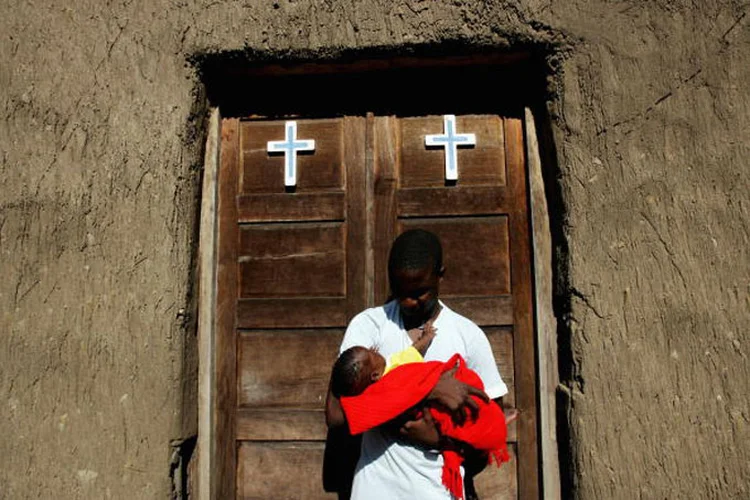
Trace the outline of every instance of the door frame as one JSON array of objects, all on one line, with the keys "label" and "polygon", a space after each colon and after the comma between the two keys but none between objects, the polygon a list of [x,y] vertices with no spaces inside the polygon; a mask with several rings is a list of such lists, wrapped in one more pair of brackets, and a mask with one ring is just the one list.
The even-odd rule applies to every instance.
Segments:
[{"label": "door frame", "polygon": [[198,460],[196,488],[197,498],[201,500],[216,499],[215,451],[216,431],[214,418],[216,373],[215,362],[217,278],[218,262],[216,256],[218,249],[218,212],[217,208],[218,196],[218,175],[220,156],[221,130],[221,116],[219,108],[215,107],[210,110],[210,114],[205,152],[201,199],[198,262],[199,269],[198,306],[198,433],[197,447]]},{"label": "door frame", "polygon": [[[217,326],[217,298],[219,259],[218,236],[219,168],[221,156],[221,113],[218,107],[211,107],[208,125],[201,195],[198,265],[198,355],[199,359],[198,400],[198,459],[196,488],[197,498],[203,500],[222,498],[221,485],[222,481],[218,476],[219,451],[216,445],[220,413],[217,407],[217,362],[216,358]],[[558,378],[556,321],[552,305],[552,275],[551,240],[546,199],[542,174],[543,167],[536,134],[535,117],[527,107],[523,120],[523,129],[529,199],[532,263],[533,328],[536,348],[538,401],[538,455],[541,492],[544,498],[561,498],[556,426],[555,392]]]}]

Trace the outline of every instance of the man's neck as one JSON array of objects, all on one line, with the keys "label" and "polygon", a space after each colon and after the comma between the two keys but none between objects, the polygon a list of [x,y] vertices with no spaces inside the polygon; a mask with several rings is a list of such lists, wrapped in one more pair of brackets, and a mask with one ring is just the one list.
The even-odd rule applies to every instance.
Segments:
[{"label": "man's neck", "polygon": [[423,321],[421,319],[413,320],[402,316],[402,320],[405,330],[408,330],[421,327],[431,320],[434,321],[439,315],[443,308],[441,303],[439,301],[434,312],[431,317]]}]

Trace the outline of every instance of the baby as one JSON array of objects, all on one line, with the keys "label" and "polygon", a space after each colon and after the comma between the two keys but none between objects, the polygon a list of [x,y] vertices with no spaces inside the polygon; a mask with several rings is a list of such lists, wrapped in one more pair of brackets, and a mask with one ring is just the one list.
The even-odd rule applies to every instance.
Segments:
[{"label": "baby", "polygon": [[415,328],[407,332],[410,338],[414,341],[412,345],[404,350],[390,356],[387,362],[375,349],[370,349],[360,346],[355,346],[344,351],[335,362],[332,372],[331,386],[332,394],[338,398],[345,396],[355,396],[361,394],[368,386],[377,381],[392,369],[403,364],[424,361],[423,357],[437,332],[430,320],[421,328]]},{"label": "baby", "polygon": [[[474,417],[457,424],[450,414],[440,408],[423,404],[424,400],[443,374],[452,369],[455,379],[483,391],[483,384],[478,374],[468,368],[460,354],[455,354],[447,361],[423,362],[423,355],[436,333],[432,325],[426,324],[423,332],[408,331],[414,343],[407,349],[391,356],[388,362],[374,349],[352,347],[341,354],[332,371],[331,392],[340,400],[351,435],[356,435],[387,423],[399,428],[408,421],[431,417],[439,434],[438,447],[443,458],[442,483],[454,498],[463,499],[464,489],[461,468],[466,454],[485,453],[485,460],[499,464],[509,460],[507,449],[507,432],[505,416],[499,405],[473,396],[477,408]],[[387,370],[400,366],[385,377]]]}]

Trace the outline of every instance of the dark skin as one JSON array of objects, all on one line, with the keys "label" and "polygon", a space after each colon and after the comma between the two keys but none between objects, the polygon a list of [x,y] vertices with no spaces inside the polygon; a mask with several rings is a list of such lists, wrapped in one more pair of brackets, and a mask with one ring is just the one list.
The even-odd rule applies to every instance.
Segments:
[{"label": "dark skin", "polygon": [[[445,270],[443,266],[437,273],[431,266],[425,269],[395,270],[392,275],[392,294],[398,301],[404,328],[409,330],[435,320],[441,311],[438,299],[440,286]],[[490,400],[483,391],[457,381],[454,377],[455,369],[447,372],[440,380],[428,397],[428,402],[441,406],[450,413],[458,424],[462,424],[466,417],[465,406],[475,415],[479,408],[471,396],[478,396],[486,402]],[[421,419],[406,422],[400,429],[400,433],[409,440],[431,447],[437,447],[439,439],[439,433],[428,411],[423,411]]]},{"label": "dark skin", "polygon": [[[424,269],[395,270],[391,277],[393,297],[398,301],[402,319],[406,330],[417,328],[436,318],[440,312],[440,306],[438,301],[439,287],[444,271],[443,267],[436,273],[431,265]],[[452,415],[457,424],[465,422],[467,407],[475,416],[479,409],[472,396],[476,396],[488,403],[489,399],[484,391],[454,379],[455,368],[444,373],[426,399],[426,403],[439,406]],[[440,435],[429,411],[425,411],[422,418],[406,422],[400,429],[400,433],[409,441],[429,447],[436,448],[439,444]],[[329,428],[345,424],[345,418],[338,399],[333,396],[329,390],[326,402],[326,421]]]}]

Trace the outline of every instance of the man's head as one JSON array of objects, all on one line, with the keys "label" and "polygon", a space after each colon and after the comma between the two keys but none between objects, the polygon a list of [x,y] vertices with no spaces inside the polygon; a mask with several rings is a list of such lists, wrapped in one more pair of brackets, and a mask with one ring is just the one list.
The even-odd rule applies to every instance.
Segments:
[{"label": "man's head", "polygon": [[345,396],[354,396],[360,394],[371,384],[380,379],[384,372],[386,363],[384,358],[375,350],[359,346],[355,346],[343,351],[335,363],[332,371],[331,386],[332,394],[338,398]]},{"label": "man's head", "polygon": [[421,325],[434,316],[438,305],[439,285],[444,273],[442,254],[442,247],[437,236],[430,232],[420,229],[415,229],[404,232],[394,241],[389,255],[388,272],[392,295],[398,301],[403,319],[411,327]]}]

